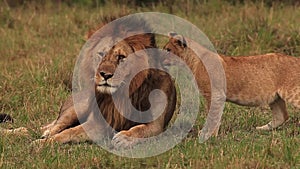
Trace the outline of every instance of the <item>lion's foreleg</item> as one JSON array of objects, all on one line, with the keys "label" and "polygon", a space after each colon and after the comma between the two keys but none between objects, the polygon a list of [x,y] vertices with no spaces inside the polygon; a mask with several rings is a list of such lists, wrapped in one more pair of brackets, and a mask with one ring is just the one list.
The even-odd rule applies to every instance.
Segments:
[{"label": "lion's foreleg", "polygon": [[61,113],[61,114],[57,120],[55,120],[53,125],[48,125],[48,128],[43,132],[42,137],[43,138],[51,137],[52,136],[58,133],[71,126],[78,121],[77,115],[74,109],[74,107],[70,107],[70,108]]},{"label": "lion's foreleg", "polygon": [[70,142],[74,143],[90,141],[97,141],[101,140],[109,134],[109,131],[107,125],[104,125],[107,123],[104,123],[103,119],[99,118],[100,117],[95,117],[93,112],[89,112],[90,115],[86,122],[83,123],[74,127],[66,129],[50,137],[42,139],[36,140],[35,143],[51,142],[66,143]]},{"label": "lion's foreleg", "polygon": [[208,105],[209,105],[208,108],[209,109],[205,124],[199,134],[199,142],[201,143],[205,141],[211,136],[216,136],[218,135],[218,131],[221,123],[221,118],[223,111],[226,98],[225,91],[221,90],[220,90],[216,93],[212,94],[212,95],[209,100],[207,97]]},{"label": "lion's foreleg", "polygon": [[49,143],[56,142],[60,143],[77,142],[84,141],[89,140],[89,139],[82,126],[83,125],[80,125],[78,126],[64,130],[61,132],[50,137],[45,138],[36,140],[32,143],[34,144]]},{"label": "lion's foreleg", "polygon": [[90,141],[90,139],[85,131],[85,130],[83,125],[79,125],[72,128],[67,129],[49,138],[52,142],[53,141],[61,143],[65,143],[72,142],[77,143],[79,142]]},{"label": "lion's foreleg", "polygon": [[[74,105],[73,101],[71,96],[70,96],[63,105],[61,109],[61,111],[58,118],[50,124],[45,127],[42,136],[44,138],[50,137],[62,131],[75,125],[79,124],[79,121],[82,122],[88,117],[90,112],[88,107],[89,103],[89,99],[85,97],[77,101],[76,105]],[[80,94],[84,94],[84,91],[80,93]]]}]

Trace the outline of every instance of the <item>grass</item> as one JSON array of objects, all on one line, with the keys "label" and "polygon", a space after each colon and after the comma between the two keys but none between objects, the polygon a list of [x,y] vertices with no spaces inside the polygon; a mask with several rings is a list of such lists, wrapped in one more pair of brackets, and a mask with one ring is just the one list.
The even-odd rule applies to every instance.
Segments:
[{"label": "grass", "polygon": [[200,28],[209,38],[219,52],[228,55],[246,55],[273,52],[280,52],[300,57],[300,7],[281,4],[278,3],[271,7],[259,2],[255,3],[248,2],[233,5],[225,1],[213,0],[202,4],[192,1],[189,5],[178,5],[174,4],[170,7],[160,2],[150,7],[131,7],[111,3],[93,8],[80,6],[71,6],[54,4],[49,1],[43,5],[32,3],[10,9],[4,1],[0,1],[0,108],[0,112],[10,114],[16,119],[14,124],[1,124],[1,127],[16,127],[23,126],[30,129],[30,136],[0,136],[0,168],[300,168],[300,147],[299,110],[289,107],[291,117],[289,122],[277,130],[269,132],[257,132],[254,127],[267,123],[271,118],[271,112],[267,109],[242,107],[231,104],[226,105],[219,136],[211,139],[203,144],[198,143],[196,133],[201,127],[205,119],[203,112],[199,113],[197,124],[194,126],[195,132],[190,134],[184,141],[169,151],[158,156],[142,159],[133,159],[121,157],[111,154],[94,144],[83,143],[81,144],[49,145],[34,148],[29,144],[40,136],[38,127],[56,118],[61,104],[70,93],[63,83],[64,79],[69,79],[78,54],[85,41],[84,36],[89,29],[95,27],[105,15],[117,15],[125,11],[130,13],[148,11],[170,12],[188,20]]}]

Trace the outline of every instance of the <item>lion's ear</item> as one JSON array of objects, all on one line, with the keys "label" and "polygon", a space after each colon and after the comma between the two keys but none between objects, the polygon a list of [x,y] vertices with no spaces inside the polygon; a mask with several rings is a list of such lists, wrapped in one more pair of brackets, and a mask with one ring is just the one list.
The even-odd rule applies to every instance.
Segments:
[{"label": "lion's ear", "polygon": [[175,32],[169,32],[168,35],[170,39],[171,40],[172,40],[180,46],[185,47],[183,48],[187,47],[187,44],[185,38],[181,35],[180,35]]}]

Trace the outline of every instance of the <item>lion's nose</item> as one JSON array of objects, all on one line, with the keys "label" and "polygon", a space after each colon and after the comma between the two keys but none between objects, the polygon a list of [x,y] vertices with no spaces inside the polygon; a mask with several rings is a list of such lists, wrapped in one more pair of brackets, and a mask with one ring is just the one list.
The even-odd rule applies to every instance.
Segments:
[{"label": "lion's nose", "polygon": [[112,73],[107,73],[102,71],[101,70],[100,75],[106,80],[110,79],[113,75]]}]

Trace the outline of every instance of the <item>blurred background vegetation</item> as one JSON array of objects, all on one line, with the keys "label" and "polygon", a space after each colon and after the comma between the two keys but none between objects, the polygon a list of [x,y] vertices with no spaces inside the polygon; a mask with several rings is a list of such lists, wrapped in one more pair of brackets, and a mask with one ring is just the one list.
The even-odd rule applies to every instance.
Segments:
[{"label": "blurred background vegetation", "polygon": [[[152,5],[163,4],[165,5],[177,3],[178,4],[187,4],[191,3],[198,4],[204,4],[212,0],[49,0],[53,3],[55,3],[59,4],[64,3],[70,6],[75,5],[83,5],[91,7],[96,7],[100,5],[103,5],[107,3],[111,3],[127,5],[134,6],[147,6]],[[300,4],[299,0],[223,0],[228,3],[233,4],[242,4],[251,2],[255,3],[260,2],[264,3],[268,6],[271,6],[275,4],[294,5],[298,5]],[[49,2],[42,0],[6,0],[10,7],[14,7],[34,2],[34,3],[42,5]]]},{"label": "blurred background vegetation", "polygon": [[[19,18],[12,15],[13,11],[28,11],[33,13],[32,17],[35,18],[35,15],[49,12],[58,15],[65,13],[69,10],[74,13],[74,21],[79,28],[84,28],[86,32],[90,29],[95,28],[106,16],[122,16],[130,13],[154,11],[159,12],[163,12],[177,15],[193,23],[204,32],[213,43],[218,51],[223,54],[232,55],[255,54],[271,52],[276,52],[285,53],[291,55],[299,55],[299,46],[300,41],[299,34],[299,25],[300,19],[298,10],[300,5],[300,0],[163,0],[124,0],[120,1],[116,0],[52,0],[48,1],[38,0],[2,0],[0,3],[0,24],[5,25],[10,28],[19,27],[24,25],[17,25],[22,23]],[[92,11],[89,16],[79,16],[79,12],[73,10],[81,10]],[[96,11],[98,11],[98,15],[94,16]]]}]

